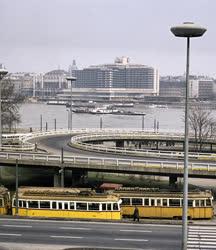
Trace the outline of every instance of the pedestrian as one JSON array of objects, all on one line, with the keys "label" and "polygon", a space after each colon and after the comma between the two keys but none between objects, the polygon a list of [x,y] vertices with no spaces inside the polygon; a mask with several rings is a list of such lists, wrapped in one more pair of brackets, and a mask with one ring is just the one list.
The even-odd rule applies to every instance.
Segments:
[{"label": "pedestrian", "polygon": [[138,223],[139,221],[139,211],[136,205],[134,211],[133,216],[133,220],[136,221],[136,219]]}]

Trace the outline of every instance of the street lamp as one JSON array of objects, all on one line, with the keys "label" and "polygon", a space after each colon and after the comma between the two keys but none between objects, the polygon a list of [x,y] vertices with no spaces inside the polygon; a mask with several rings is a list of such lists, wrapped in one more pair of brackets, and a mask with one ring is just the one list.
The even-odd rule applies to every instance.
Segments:
[{"label": "street lamp", "polygon": [[1,89],[2,85],[1,87],[1,82],[3,78],[8,72],[1,63],[0,66],[0,150],[2,146],[2,117],[1,102]]},{"label": "street lamp", "polygon": [[76,77],[70,76],[66,78],[66,80],[71,82],[70,95],[70,113],[68,122],[68,126],[69,130],[72,130],[72,82],[75,81],[76,81]]},{"label": "street lamp", "polygon": [[188,200],[188,161],[189,141],[189,137],[188,139],[189,131],[189,118],[188,120],[189,112],[188,98],[189,94],[189,64],[190,42],[190,38],[193,37],[199,37],[203,35],[205,33],[206,29],[191,22],[186,22],[181,25],[177,26],[171,28],[171,31],[175,36],[180,37],[186,37],[187,39],[187,48],[186,69],[186,87],[185,108],[185,126],[184,147],[184,178],[183,199],[183,214],[182,221],[183,219],[182,232],[182,250],[186,250],[187,248],[187,222]]}]

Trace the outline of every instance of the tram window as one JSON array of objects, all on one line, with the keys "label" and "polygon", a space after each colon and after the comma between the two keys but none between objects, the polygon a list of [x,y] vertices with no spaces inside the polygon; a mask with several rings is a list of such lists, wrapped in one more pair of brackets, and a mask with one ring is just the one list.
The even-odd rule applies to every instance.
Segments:
[{"label": "tram window", "polygon": [[199,207],[199,200],[195,200],[195,207]]},{"label": "tram window", "polygon": [[52,202],[52,209],[56,209],[56,206],[57,208],[56,202]]},{"label": "tram window", "polygon": [[60,202],[58,202],[58,209],[62,209],[62,203]]},{"label": "tram window", "polygon": [[205,206],[205,200],[200,200],[200,206],[203,207]]},{"label": "tram window", "polygon": [[111,204],[109,202],[107,205],[107,210],[109,210],[110,212],[111,208]]},{"label": "tram window", "polygon": [[0,207],[4,206],[3,205],[3,199],[1,197],[0,202]]},{"label": "tram window", "polygon": [[50,209],[50,202],[48,201],[40,201],[40,208],[46,208]]},{"label": "tram window", "polygon": [[161,199],[157,199],[156,202],[157,202],[157,206],[161,206]]},{"label": "tram window", "polygon": [[113,203],[113,210],[118,210],[118,204],[117,203]]},{"label": "tram window", "polygon": [[130,205],[130,198],[122,198],[122,205]]},{"label": "tram window", "polygon": [[88,203],[88,210],[99,210],[99,203]]},{"label": "tram window", "polygon": [[87,210],[87,203],[77,203],[76,206],[77,210]]},{"label": "tram window", "polygon": [[22,201],[20,199],[18,203],[20,208],[21,206],[22,208]]},{"label": "tram window", "polygon": [[151,206],[155,206],[155,200],[153,199],[151,199]]},{"label": "tram window", "polygon": [[193,207],[193,200],[188,200],[188,207]]},{"label": "tram window", "polygon": [[145,206],[149,206],[149,199],[147,198],[144,199],[144,204]]},{"label": "tram window", "polygon": [[102,205],[102,210],[105,211],[106,211],[106,204],[104,202]]},{"label": "tram window", "polygon": [[169,206],[172,207],[180,207],[180,199],[169,199]]},{"label": "tram window", "polygon": [[74,210],[74,202],[71,202],[70,201],[69,206],[71,210]]},{"label": "tram window", "polygon": [[31,208],[38,208],[38,201],[28,201],[28,207]]},{"label": "tram window", "polygon": [[206,201],[206,206],[211,206],[211,201],[212,200],[208,199]]},{"label": "tram window", "polygon": [[68,203],[64,203],[64,209],[67,210],[68,210]]},{"label": "tram window", "polygon": [[23,201],[23,207],[26,208],[26,201]]},{"label": "tram window", "polygon": [[167,199],[162,199],[163,206],[167,206]]},{"label": "tram window", "polygon": [[142,205],[142,199],[140,198],[132,198],[132,205]]}]

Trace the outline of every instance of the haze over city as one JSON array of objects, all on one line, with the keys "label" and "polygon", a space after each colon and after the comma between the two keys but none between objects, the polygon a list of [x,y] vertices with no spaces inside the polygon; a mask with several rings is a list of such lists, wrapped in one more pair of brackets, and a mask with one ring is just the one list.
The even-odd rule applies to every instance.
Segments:
[{"label": "haze over city", "polygon": [[191,73],[215,76],[214,58],[216,51],[216,39],[214,31],[216,1],[206,0],[176,1],[168,0],[160,1],[154,0],[150,1],[142,0],[90,0],[48,0],[44,1],[28,0],[12,1],[0,0],[1,15],[0,20],[1,25],[0,36],[0,62],[4,63],[9,72],[46,72],[57,68],[68,69],[69,64],[75,59],[79,68],[85,67],[96,64],[111,63],[115,57],[124,55],[131,57],[131,62],[144,64],[158,68],[161,75],[174,75],[183,74],[185,70],[185,53],[186,41],[173,36],[169,28],[185,21],[192,21],[207,28],[206,34],[202,38],[193,39],[191,49]]}]

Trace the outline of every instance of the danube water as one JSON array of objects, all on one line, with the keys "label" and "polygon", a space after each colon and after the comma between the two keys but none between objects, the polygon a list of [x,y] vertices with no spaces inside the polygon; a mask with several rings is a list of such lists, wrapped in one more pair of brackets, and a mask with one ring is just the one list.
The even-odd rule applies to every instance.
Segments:
[{"label": "danube water", "polygon": [[[55,120],[56,118],[56,123],[57,129],[63,128],[68,129],[68,112],[67,108],[63,105],[49,105],[42,103],[26,103],[20,106],[21,122],[18,126],[18,128],[23,128],[30,129],[28,128],[36,129],[40,129],[40,117],[42,116],[43,129],[45,129],[47,122],[48,129],[54,129]],[[126,110],[130,110],[142,112],[146,114],[144,117],[144,129],[149,130],[157,130],[160,132],[166,131],[175,132],[184,132],[184,110],[181,108],[157,107],[152,107],[148,105],[140,104],[135,106],[131,109]],[[80,113],[73,113],[72,117],[73,121],[72,124],[73,128],[99,128],[102,120],[102,128],[109,128],[142,129],[143,117],[139,115],[120,115],[104,114],[104,115]]]}]

